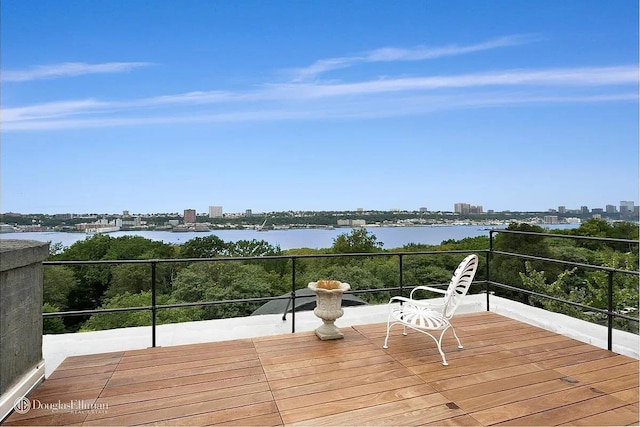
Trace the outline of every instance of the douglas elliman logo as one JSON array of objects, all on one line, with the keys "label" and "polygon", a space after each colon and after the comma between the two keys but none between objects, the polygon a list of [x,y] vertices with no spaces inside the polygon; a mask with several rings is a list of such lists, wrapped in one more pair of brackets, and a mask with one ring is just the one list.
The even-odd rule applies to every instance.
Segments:
[{"label": "douglas elliman logo", "polygon": [[14,407],[15,411],[21,414],[25,414],[28,413],[31,408],[31,401],[26,397],[21,397],[23,398],[18,398],[14,403]]},{"label": "douglas elliman logo", "polygon": [[55,402],[43,402],[37,399],[30,400],[28,397],[17,398],[14,404],[14,410],[20,414],[25,414],[32,410],[43,410],[52,412],[83,413],[106,413],[108,409],[108,403],[97,403],[93,401],[77,400],[71,400],[67,402],[63,402],[59,400]]}]

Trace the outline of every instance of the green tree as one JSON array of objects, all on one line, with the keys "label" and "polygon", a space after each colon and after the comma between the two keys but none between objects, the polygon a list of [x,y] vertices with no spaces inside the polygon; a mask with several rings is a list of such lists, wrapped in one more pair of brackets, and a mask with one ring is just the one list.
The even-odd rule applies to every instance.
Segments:
[{"label": "green tree", "polygon": [[[173,291],[172,296],[177,300],[183,302],[206,302],[275,296],[285,293],[289,287],[281,281],[278,275],[267,271],[259,265],[223,262],[195,263],[179,272],[173,284]],[[263,303],[258,303],[226,304],[209,306],[204,308],[206,319],[233,317],[249,315]]]},{"label": "green tree", "polygon": [[439,250],[486,250],[489,246],[489,236],[478,236],[474,237],[470,237],[464,238],[458,241],[451,239],[444,241],[436,247],[438,251]]},{"label": "green tree", "polygon": [[[112,297],[120,292],[127,291],[135,293],[143,289],[149,289],[150,272],[145,279],[140,266],[134,267],[127,265],[114,266],[108,265],[80,265],[68,267],[73,272],[75,279],[70,287],[66,290],[67,300],[64,304],[57,300],[55,304],[66,309],[75,310],[85,310],[97,308],[102,302],[106,292],[112,285],[113,275],[116,271],[116,282],[108,297]],[[114,238],[107,235],[97,234],[89,238],[75,243],[61,252],[50,257],[55,260],[88,260],[93,261],[106,260],[171,258],[174,254],[173,247],[162,242],[154,241],[138,236],[125,236]],[[77,328],[79,323],[87,319],[83,317],[68,317],[63,320],[69,329]],[[170,273],[159,275],[159,281],[165,284],[170,283]],[[45,288],[49,285],[45,277]]]},{"label": "green tree", "polygon": [[[567,270],[557,276],[556,280],[549,284],[546,283],[545,275],[543,271],[536,271],[528,261],[527,274],[520,273],[521,278],[524,288],[535,292],[541,294],[577,303],[584,304],[588,302],[584,286],[579,286],[581,281],[570,283],[576,269]],[[534,296],[530,298],[531,304],[545,309],[551,311],[566,314],[578,318],[584,318],[582,310],[574,306],[547,298]]]},{"label": "green tree", "polygon": [[[144,291],[151,290],[152,271],[152,267],[150,263],[142,264],[123,264],[111,267],[111,278],[109,287],[105,292],[104,297],[110,298],[118,294],[128,292],[134,294]],[[176,263],[156,263],[155,267],[156,271],[156,292],[159,294],[167,294],[171,293],[171,284],[172,278],[179,267]]]},{"label": "green tree", "polygon": [[[94,331],[127,327],[146,326],[151,324],[151,313],[148,309],[142,311],[95,314],[82,326],[81,331]],[[134,294],[127,292],[115,296],[111,298],[107,298],[100,308],[102,309],[132,307],[141,307],[150,306],[151,302],[151,292],[147,291]],[[159,309],[157,312],[157,324],[177,323],[184,322],[202,320],[202,309],[195,307],[185,307],[187,308],[165,309]],[[166,305],[178,303],[176,300],[167,295],[158,295],[156,301],[158,305]]]},{"label": "green tree", "polygon": [[[229,256],[236,257],[251,257],[274,256],[283,255],[279,246],[274,246],[263,240],[254,240],[241,240],[234,242],[230,242],[227,244]],[[246,261],[249,263],[255,263],[270,272],[274,272],[281,276],[285,276],[290,270],[290,264],[288,260],[261,260],[259,261]]]},{"label": "green tree", "polygon": [[226,243],[228,255],[235,257],[245,257],[268,256],[280,255],[281,253],[279,246],[274,246],[263,240],[259,241],[255,239],[251,240],[241,240],[234,242]]},{"label": "green tree", "polygon": [[73,270],[64,266],[45,266],[43,274],[43,303],[60,308],[64,312],[68,307],[69,294],[73,288],[77,286],[77,282]]},{"label": "green tree", "polygon": [[[522,284],[520,273],[528,274],[528,266],[538,271],[544,271],[546,279],[553,281],[563,270],[560,265],[541,261],[532,261],[528,265],[526,259],[500,255],[494,255],[491,264],[491,280],[518,287]],[[547,258],[551,258],[551,252],[548,245],[548,239],[543,236],[535,234],[521,234],[499,233],[494,242],[494,249],[499,251]],[[511,223],[507,230],[535,233],[544,233],[545,231],[539,226],[522,223]],[[510,292],[498,291],[502,294],[515,298],[519,296]],[[520,295],[524,302],[528,302],[528,296]]]},{"label": "green tree", "polygon": [[613,224],[613,225],[611,230],[607,237],[613,238],[633,240],[639,240],[640,227],[637,223],[625,222],[617,222]]},{"label": "green tree", "polygon": [[[637,223],[625,222],[619,222],[611,223],[595,217],[584,222],[578,228],[568,231],[571,235],[618,239],[633,240],[637,241],[639,238],[640,228]],[[593,250],[598,250],[607,247],[619,251],[637,251],[637,244],[631,243],[590,241],[586,240],[581,240],[576,243],[580,246]]]},{"label": "green tree", "polygon": [[161,259],[173,258],[173,250],[172,246],[160,241],[155,241],[139,236],[132,236],[127,235],[116,238],[112,238],[109,242],[108,250],[101,259],[118,260],[152,259],[156,258]]},{"label": "green tree", "polygon": [[[632,308],[635,313],[638,313],[639,292],[638,283],[638,277],[633,275],[618,273],[613,275],[613,285],[614,293],[613,298],[614,306],[614,310],[620,311]],[[607,298],[609,278],[607,272],[601,271],[593,271],[587,275],[588,292],[587,297],[588,305],[598,308],[605,309],[607,306]],[[623,253],[611,251],[600,251],[601,261],[602,265],[606,267],[631,271],[637,271],[635,255],[631,253]],[[626,325],[626,320],[624,329],[634,331],[636,334],[638,330],[638,324],[631,326]]]},{"label": "green tree", "polygon": [[229,253],[229,245],[217,236],[213,235],[210,235],[205,237],[197,237],[189,240],[181,245],[179,255],[182,258],[212,258],[222,256],[227,256]]},{"label": "green tree", "polygon": [[[352,291],[368,289],[378,289],[386,287],[384,281],[375,275],[371,270],[360,265],[344,265],[335,263],[316,271],[310,271],[301,276],[297,281],[299,288],[306,288],[309,282],[313,282],[322,279],[340,280],[338,281],[349,283]],[[361,294],[357,296],[370,303],[381,302],[388,302],[390,295],[387,293],[377,293],[373,294]]]},{"label": "green tree", "polygon": [[137,294],[141,292],[150,290],[151,286],[151,272],[150,265],[132,264],[123,264],[112,267],[111,272],[112,273],[111,282],[105,293],[105,298],[112,298],[119,294],[123,294],[127,292],[131,294]]},{"label": "green tree", "polygon": [[373,233],[369,233],[367,229],[363,228],[354,228],[349,234],[341,234],[334,239],[330,252],[338,254],[343,253],[367,253],[380,252],[383,246],[383,242],[378,242],[376,237]]},{"label": "green tree", "polygon": [[[52,318],[43,318],[43,334],[58,334],[66,332],[66,328],[63,322],[62,318],[56,317]],[[59,307],[54,305],[50,303],[45,302],[43,306],[43,313],[56,313],[62,311]]]},{"label": "green tree", "polygon": [[[220,268],[216,283],[205,290],[204,298],[209,301],[216,301],[255,298],[262,298],[272,296],[278,296],[286,292],[286,287],[278,286],[279,282],[277,275],[268,272],[260,266],[251,264],[243,264],[233,265],[225,262]],[[210,306],[205,308],[205,318],[210,319],[217,318],[240,317],[249,315],[265,302],[238,303]]]},{"label": "green tree", "polygon": [[205,296],[208,288],[215,286],[219,275],[219,271],[221,267],[221,263],[205,262],[198,262],[190,265],[184,269],[180,270],[173,281],[172,290],[172,296],[177,300],[181,302],[201,302],[205,301]]},{"label": "green tree", "polygon": [[600,237],[607,237],[611,231],[611,227],[607,221],[597,218],[592,218],[582,223],[578,228],[572,230],[571,234],[579,236]]},{"label": "green tree", "polygon": [[109,235],[96,234],[88,238],[74,243],[64,251],[53,257],[56,260],[101,260],[108,252],[112,239]]},{"label": "green tree", "polygon": [[49,253],[50,257],[53,257],[60,254],[66,250],[66,248],[61,242],[53,243],[50,240]]}]

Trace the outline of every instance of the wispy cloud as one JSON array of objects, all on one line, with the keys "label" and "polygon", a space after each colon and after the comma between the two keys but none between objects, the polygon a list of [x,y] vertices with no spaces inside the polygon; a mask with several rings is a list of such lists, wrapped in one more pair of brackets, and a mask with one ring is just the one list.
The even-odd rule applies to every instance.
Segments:
[{"label": "wispy cloud", "polygon": [[364,57],[366,62],[401,61],[414,61],[439,58],[442,57],[460,55],[493,49],[520,45],[533,42],[540,39],[532,35],[513,35],[493,39],[483,42],[475,44],[459,46],[454,44],[441,47],[430,48],[428,47],[420,47],[412,49],[382,48],[371,51]]},{"label": "wispy cloud", "polygon": [[599,67],[571,68],[536,70],[514,70],[456,75],[447,75],[405,78],[381,79],[350,83],[299,83],[274,85],[277,91],[290,94],[292,96],[312,98],[370,94],[392,92],[419,91],[454,88],[468,88],[490,86],[538,85],[547,86],[583,86],[590,87],[638,83],[638,66],[616,66],[614,67]]},{"label": "wispy cloud", "polygon": [[101,73],[116,73],[125,72],[137,68],[153,65],[147,62],[113,62],[93,64],[74,62],[37,66],[27,70],[2,70],[1,77],[4,82],[24,82],[36,80],[59,78]]},{"label": "wispy cloud", "polygon": [[72,115],[67,117],[25,120],[3,123],[3,131],[42,131],[133,126],[152,126],[207,123],[245,123],[265,121],[318,120],[373,119],[421,115],[438,111],[475,108],[488,108],[508,105],[557,104],[586,104],[616,102],[638,102],[638,95],[634,92],[625,92],[603,95],[552,95],[540,96],[519,92],[511,93],[485,93],[468,96],[456,94],[447,96],[439,95],[422,95],[411,97],[379,97],[359,102],[346,102],[339,105],[318,103],[295,108],[275,105],[255,108],[242,108],[236,111],[199,111],[187,114],[183,112],[162,112],[156,115],[144,115],[133,117],[129,115],[89,116],[81,117]]},{"label": "wispy cloud", "polygon": [[308,66],[292,70],[293,82],[299,82],[312,80],[324,73],[334,70],[350,67],[362,63],[402,61],[417,61],[440,58],[440,57],[460,55],[493,49],[520,45],[538,40],[538,37],[531,35],[512,35],[489,40],[480,43],[468,45],[449,45],[438,47],[427,47],[421,46],[409,49],[387,47],[373,50],[355,56],[321,59]]},{"label": "wispy cloud", "polygon": [[529,104],[589,103],[637,101],[638,66],[627,66],[547,69],[537,70],[512,70],[478,73],[370,80],[353,83],[299,83],[266,85],[253,91],[202,91],[118,101],[104,101],[89,99],[46,103],[3,109],[2,130],[8,131],[167,124],[168,123],[186,123],[316,119],[347,117],[370,118],[420,114],[447,109]]},{"label": "wispy cloud", "polygon": [[97,111],[108,104],[90,99],[82,100],[64,101],[36,104],[30,106],[13,108],[3,108],[2,113],[2,123],[9,123],[21,121],[49,119],[60,117],[65,117],[76,114],[84,114]]}]

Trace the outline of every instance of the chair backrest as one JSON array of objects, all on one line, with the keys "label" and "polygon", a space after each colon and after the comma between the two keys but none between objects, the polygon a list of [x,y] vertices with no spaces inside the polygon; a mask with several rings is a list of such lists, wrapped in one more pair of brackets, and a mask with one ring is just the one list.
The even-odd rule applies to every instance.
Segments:
[{"label": "chair backrest", "polygon": [[443,310],[443,315],[449,320],[454,314],[462,299],[466,294],[474,278],[478,264],[478,259],[477,255],[473,254],[466,257],[459,265],[456,269],[449,285],[445,299]]}]

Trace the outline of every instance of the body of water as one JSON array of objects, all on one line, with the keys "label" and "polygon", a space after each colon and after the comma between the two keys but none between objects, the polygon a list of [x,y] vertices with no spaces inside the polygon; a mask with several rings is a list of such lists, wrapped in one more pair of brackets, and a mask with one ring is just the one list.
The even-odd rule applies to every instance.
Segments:
[{"label": "body of water", "polygon": [[[347,234],[351,232],[351,228],[337,228],[333,229],[295,229],[262,231],[250,230],[215,230],[207,232],[136,231],[120,231],[107,234],[112,237],[118,237],[128,235],[139,236],[152,240],[173,244],[181,244],[196,237],[204,237],[210,235],[215,235],[226,242],[244,240],[263,240],[282,249],[309,248],[319,249],[332,247],[335,238],[342,234]],[[382,242],[384,250],[398,248],[410,243],[435,245],[449,239],[458,240],[469,237],[488,236],[490,231],[481,226],[458,225],[452,226],[381,227],[366,227],[368,231],[376,236],[378,242]],[[34,240],[61,244],[66,247],[91,236],[83,233],[49,232],[19,232],[0,234],[0,239],[11,239]],[[544,225],[550,229],[567,228],[576,228],[579,224],[563,224],[559,225]]]}]

